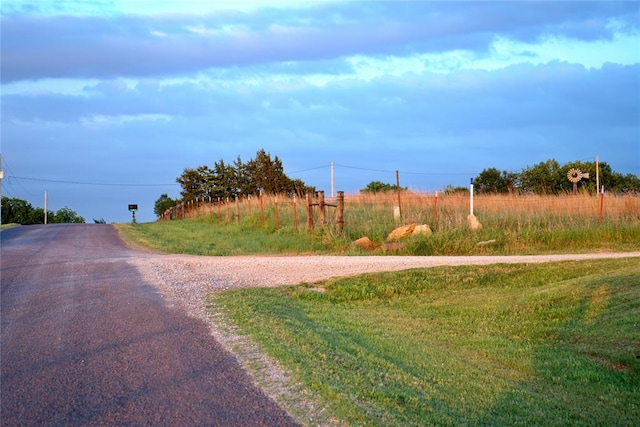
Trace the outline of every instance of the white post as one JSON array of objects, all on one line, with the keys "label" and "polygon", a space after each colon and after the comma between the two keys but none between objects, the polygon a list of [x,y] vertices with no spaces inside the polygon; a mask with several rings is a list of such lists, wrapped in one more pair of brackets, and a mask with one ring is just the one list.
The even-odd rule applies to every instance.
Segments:
[{"label": "white post", "polygon": [[47,190],[45,190],[44,195],[44,223],[46,226],[47,222],[48,198],[48,194]]}]

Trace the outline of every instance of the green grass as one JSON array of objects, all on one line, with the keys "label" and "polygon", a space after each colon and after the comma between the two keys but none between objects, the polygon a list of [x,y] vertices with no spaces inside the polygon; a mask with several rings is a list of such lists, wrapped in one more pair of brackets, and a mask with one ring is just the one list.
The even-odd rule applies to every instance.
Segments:
[{"label": "green grass", "polygon": [[303,386],[321,397],[329,412],[326,417],[342,420],[345,425],[638,425],[640,416],[640,266],[636,259],[623,259],[527,265],[499,265],[483,267],[447,267],[360,276],[312,284],[266,289],[244,289],[211,294],[212,310],[223,310],[245,334],[249,335],[269,354],[277,358]]},{"label": "green grass", "polygon": [[[355,223],[342,234],[337,233],[332,227],[321,228],[317,227],[311,232],[306,231],[302,223],[296,231],[292,224],[285,223],[278,229],[271,223],[262,224],[255,215],[242,220],[239,224],[220,223],[206,218],[136,224],[116,224],[124,239],[133,245],[162,252],[201,255],[295,254],[317,253],[321,254],[438,255],[500,255],[611,251],[638,251],[640,239],[640,225],[634,222],[586,226],[582,224],[566,228],[553,228],[537,225],[508,228],[504,223],[488,221],[483,230],[471,231],[464,227],[438,230],[429,236],[418,236],[405,239],[399,247],[385,248],[385,237],[396,225],[392,222],[363,221]],[[369,236],[380,248],[368,253],[349,244],[361,236]],[[485,245],[479,243],[488,241],[492,242]]]},{"label": "green grass", "polygon": [[309,233],[296,231],[291,227],[283,227],[277,230],[273,227],[263,227],[252,221],[244,221],[240,224],[219,224],[203,219],[184,219],[186,220],[136,224],[116,224],[122,238],[133,246],[169,253],[179,253],[216,256],[262,254],[279,254],[338,253],[347,246],[342,238],[335,239],[328,234],[319,230]]}]

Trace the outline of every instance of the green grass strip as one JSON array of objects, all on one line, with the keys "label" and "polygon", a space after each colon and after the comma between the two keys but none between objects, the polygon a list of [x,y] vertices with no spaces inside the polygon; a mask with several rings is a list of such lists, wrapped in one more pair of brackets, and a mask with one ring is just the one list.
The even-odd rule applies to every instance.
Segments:
[{"label": "green grass strip", "polygon": [[320,396],[332,416],[349,425],[393,426],[397,425],[637,425],[640,415],[640,267],[636,259],[624,259],[529,265],[500,265],[481,267],[447,267],[368,275],[319,283],[277,288],[235,290],[212,294],[211,303],[226,313],[244,333],[249,335],[269,354],[277,358],[305,387]]}]

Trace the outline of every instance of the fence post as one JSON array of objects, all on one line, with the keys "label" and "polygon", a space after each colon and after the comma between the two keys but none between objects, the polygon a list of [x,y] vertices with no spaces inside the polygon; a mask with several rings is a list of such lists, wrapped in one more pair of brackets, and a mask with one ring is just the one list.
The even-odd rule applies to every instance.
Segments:
[{"label": "fence post", "polygon": [[309,231],[313,229],[313,206],[312,201],[311,194],[307,193],[306,195],[307,215],[307,230],[310,230]]},{"label": "fence post", "polygon": [[321,227],[325,227],[325,198],[324,191],[321,190],[317,192],[319,211],[319,223]]},{"label": "fence post", "polygon": [[297,197],[294,193],[293,198],[293,207],[294,225],[294,229],[297,233],[298,229],[298,222],[297,203]]},{"label": "fence post", "polygon": [[230,222],[230,208],[229,197],[227,197],[226,200],[226,223],[229,224]]},{"label": "fence post", "polygon": [[263,197],[263,194],[261,189],[260,192],[260,197],[259,195],[260,202],[260,206],[261,222],[261,226],[264,226],[265,219],[264,216]]},{"label": "fence post", "polygon": [[251,195],[248,195],[247,199],[248,215],[249,216],[251,216]]},{"label": "fence post", "polygon": [[337,213],[336,224],[338,232],[342,233],[344,229],[344,191],[337,191]]},{"label": "fence post", "polygon": [[396,170],[396,183],[397,191],[398,207],[398,211],[400,219],[400,221],[402,221],[402,217],[401,198],[401,190],[399,176],[399,172],[400,171]]},{"label": "fence post", "polygon": [[222,198],[218,197],[217,212],[217,222],[220,223],[221,221],[221,199]]},{"label": "fence post", "polygon": [[435,193],[434,206],[434,214],[433,231],[435,231],[437,226],[437,211],[438,197],[438,193],[437,189]]},{"label": "fence post", "polygon": [[604,185],[602,186],[602,190],[600,193],[599,202],[599,225],[602,225],[603,219],[604,196]]},{"label": "fence post", "polygon": [[278,199],[277,195],[276,193],[274,201],[275,213],[275,224],[276,230],[279,230],[280,226],[279,221]]},{"label": "fence post", "polygon": [[236,224],[239,224],[239,220],[240,216],[239,211],[239,202],[238,197],[239,196],[235,195],[235,220]]}]

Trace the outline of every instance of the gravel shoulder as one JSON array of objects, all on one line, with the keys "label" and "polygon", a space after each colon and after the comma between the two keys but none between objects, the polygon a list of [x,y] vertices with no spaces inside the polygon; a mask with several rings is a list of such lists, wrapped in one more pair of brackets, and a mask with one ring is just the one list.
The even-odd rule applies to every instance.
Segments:
[{"label": "gravel shoulder", "polygon": [[207,310],[207,297],[210,292],[247,287],[270,287],[315,282],[332,278],[379,272],[443,266],[557,262],[561,261],[612,258],[640,257],[640,252],[514,256],[445,256],[431,257],[397,256],[262,256],[216,257],[185,255],[163,255],[138,252],[138,256],[131,257],[127,262],[136,268],[147,283],[157,288],[164,296],[185,309],[189,315],[205,321],[209,326],[212,334],[245,368],[261,388],[299,421],[319,425],[338,425],[335,420],[326,419],[322,405],[290,377],[276,361],[261,353],[260,349],[246,337],[239,335],[214,304]]}]

